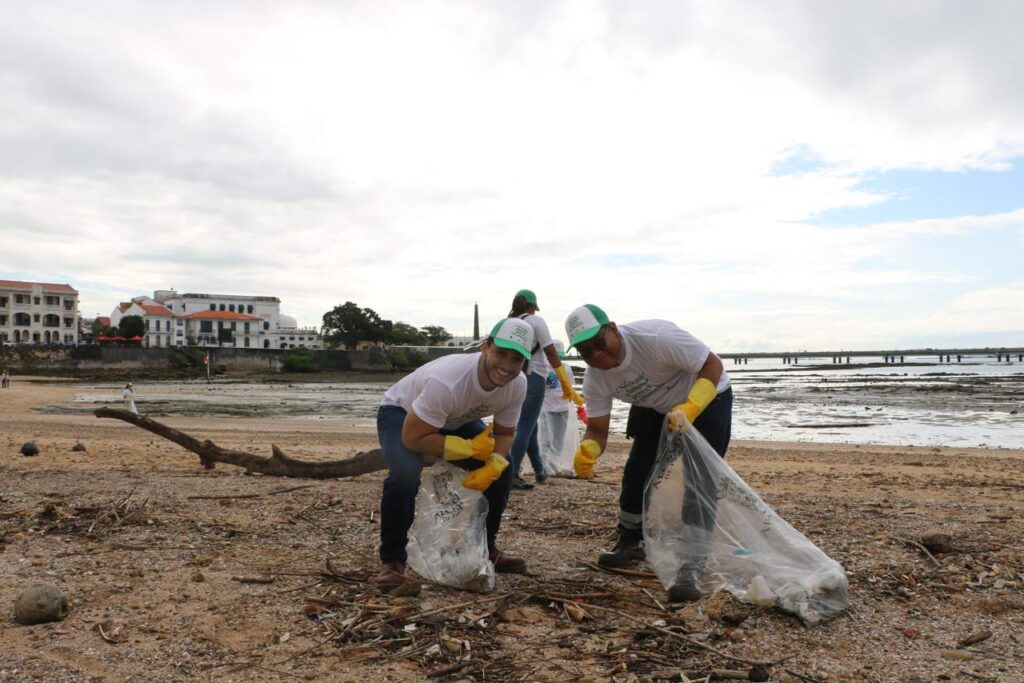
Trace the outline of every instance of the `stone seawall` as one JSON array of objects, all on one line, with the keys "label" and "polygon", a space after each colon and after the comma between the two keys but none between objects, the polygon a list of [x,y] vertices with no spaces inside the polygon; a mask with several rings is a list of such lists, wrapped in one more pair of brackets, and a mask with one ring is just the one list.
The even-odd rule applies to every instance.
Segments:
[{"label": "stone seawall", "polygon": [[[0,346],[0,370],[7,367],[13,374],[44,375],[48,374],[71,375],[121,374],[128,372],[187,374],[206,371],[203,359],[208,349],[196,347],[174,348],[142,348],[103,346],[82,346],[78,347],[23,345],[19,346]],[[315,372],[360,371],[388,371],[393,368],[384,350],[375,348],[361,351],[323,350],[302,350],[300,354],[290,355],[299,350],[282,350],[211,348],[210,353],[211,368],[216,372],[271,373],[296,370],[295,363],[305,361],[304,369]],[[429,353],[431,360],[445,353]]]}]

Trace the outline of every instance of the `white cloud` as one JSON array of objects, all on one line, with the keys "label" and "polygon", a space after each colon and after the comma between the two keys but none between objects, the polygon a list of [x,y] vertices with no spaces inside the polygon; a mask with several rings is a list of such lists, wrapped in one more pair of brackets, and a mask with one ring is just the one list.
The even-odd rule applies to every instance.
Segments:
[{"label": "white cloud", "polygon": [[[920,291],[951,298],[1005,286],[973,262],[952,269],[918,256],[937,234],[968,241],[1024,223],[1021,213],[828,229],[813,224],[814,217],[829,209],[866,206],[886,200],[859,187],[866,173],[895,168],[1002,168],[1024,152],[1021,45],[1012,32],[1024,17],[1017,4],[885,3],[611,3],[216,3],[177,2],[154,5],[51,3],[0,8],[0,227],[3,271],[44,280],[65,279],[82,289],[82,313],[106,312],[120,299],[161,288],[279,295],[285,311],[312,325],[333,305],[352,300],[392,318],[470,331],[472,303],[479,300],[485,325],[505,313],[513,293],[524,285],[537,290],[552,328],[561,329],[561,315],[585,300],[603,304],[618,318],[669,317],[725,348],[871,344],[941,330],[945,318],[913,315]],[[822,168],[778,177],[771,170],[795,149],[805,149],[826,163]],[[998,316],[978,313],[977,330],[992,333]],[[971,330],[973,317],[965,309],[960,322]],[[1009,315],[1007,335],[1022,327]]]}]

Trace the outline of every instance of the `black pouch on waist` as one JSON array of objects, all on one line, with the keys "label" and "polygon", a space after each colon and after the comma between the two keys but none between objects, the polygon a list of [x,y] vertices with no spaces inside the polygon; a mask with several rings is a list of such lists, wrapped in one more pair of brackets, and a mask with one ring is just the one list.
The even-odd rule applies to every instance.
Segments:
[{"label": "black pouch on waist", "polygon": [[657,431],[661,429],[665,414],[658,412],[651,408],[631,406],[627,419],[626,430],[626,438],[634,438],[640,434],[652,430]]}]

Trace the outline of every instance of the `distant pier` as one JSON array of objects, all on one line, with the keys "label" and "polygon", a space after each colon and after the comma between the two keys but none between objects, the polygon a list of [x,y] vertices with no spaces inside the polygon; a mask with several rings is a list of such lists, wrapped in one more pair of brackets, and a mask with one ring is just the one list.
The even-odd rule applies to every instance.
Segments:
[{"label": "distant pier", "polygon": [[908,357],[935,359],[939,363],[961,363],[967,357],[993,357],[997,362],[1014,363],[1024,363],[1024,348],[1002,348],[994,349],[962,348],[960,349],[914,349],[892,350],[846,351],[755,352],[749,353],[719,353],[719,357],[733,365],[744,365],[749,363],[750,359],[777,359],[788,365],[799,365],[802,359],[806,362],[809,358],[818,361],[825,360],[835,365],[858,363],[904,364]]},{"label": "distant pier", "polygon": [[[852,351],[801,351],[734,353],[718,353],[726,365],[747,365],[751,359],[776,359],[787,365],[797,365],[810,359],[829,362],[836,365],[875,363],[886,364],[904,364],[909,357],[934,359],[941,364],[947,363],[952,364],[961,363],[968,357],[990,357],[1001,363],[1024,363],[1024,347],[1006,348],[919,349]],[[566,360],[582,360],[579,356],[566,356]]]}]

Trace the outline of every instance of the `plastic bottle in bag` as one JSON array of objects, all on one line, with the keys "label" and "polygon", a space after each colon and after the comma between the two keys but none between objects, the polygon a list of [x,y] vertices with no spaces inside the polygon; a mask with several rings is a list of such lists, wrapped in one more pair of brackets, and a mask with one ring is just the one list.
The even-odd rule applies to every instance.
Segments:
[{"label": "plastic bottle in bag", "polygon": [[415,517],[409,532],[407,547],[407,561],[410,568],[427,579],[460,589],[482,593],[490,592],[495,586],[494,566],[489,559],[486,531],[488,502],[481,492],[462,486],[468,472],[443,461],[423,470],[415,504]]}]

